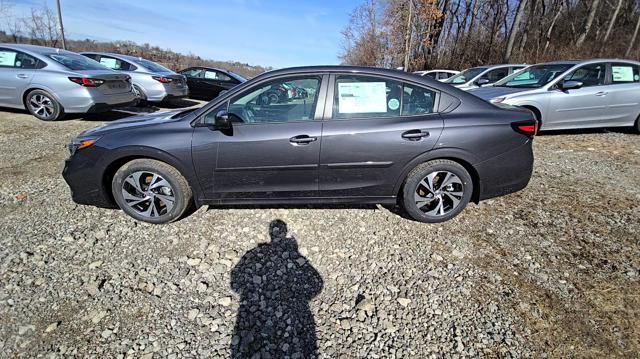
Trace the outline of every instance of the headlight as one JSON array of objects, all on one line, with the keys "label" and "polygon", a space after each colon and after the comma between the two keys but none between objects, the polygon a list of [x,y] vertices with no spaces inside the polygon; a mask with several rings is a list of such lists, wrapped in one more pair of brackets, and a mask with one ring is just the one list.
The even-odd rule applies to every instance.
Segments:
[{"label": "headlight", "polygon": [[503,102],[506,98],[507,97],[498,97],[491,99],[490,102],[493,103],[499,103]]},{"label": "headlight", "polygon": [[68,149],[71,155],[75,154],[78,151],[89,147],[93,145],[100,137],[79,137],[81,138],[76,138],[68,145]]}]

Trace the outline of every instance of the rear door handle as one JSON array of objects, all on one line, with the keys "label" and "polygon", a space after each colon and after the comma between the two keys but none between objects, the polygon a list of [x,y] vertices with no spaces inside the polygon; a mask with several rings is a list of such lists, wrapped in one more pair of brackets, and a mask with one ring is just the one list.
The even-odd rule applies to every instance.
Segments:
[{"label": "rear door handle", "polygon": [[22,79],[27,79],[29,76],[26,74],[17,74],[16,77]]},{"label": "rear door handle", "polygon": [[289,140],[292,144],[297,145],[304,145],[308,144],[317,140],[317,137],[313,137],[306,135],[299,135],[297,136],[291,137]]},{"label": "rear door handle", "polygon": [[609,93],[608,92],[602,91],[598,92],[594,95],[597,96],[605,96]]},{"label": "rear door handle", "polygon": [[428,137],[430,134],[429,132],[424,130],[414,129],[415,130],[410,130],[403,133],[402,134],[402,138],[412,140],[418,140],[422,138]]}]

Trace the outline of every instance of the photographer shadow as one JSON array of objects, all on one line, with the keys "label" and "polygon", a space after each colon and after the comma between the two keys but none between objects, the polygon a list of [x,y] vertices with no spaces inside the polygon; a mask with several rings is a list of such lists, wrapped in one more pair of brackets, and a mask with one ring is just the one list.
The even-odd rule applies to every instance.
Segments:
[{"label": "photographer shadow", "polygon": [[315,323],[309,304],[310,300],[321,292],[323,285],[321,276],[305,257],[299,253],[296,238],[287,238],[287,225],[283,220],[273,220],[270,225],[269,231],[271,239],[269,243],[261,243],[246,253],[232,270],[231,277],[231,288],[242,297],[236,320],[231,348],[232,358],[250,358],[259,353],[260,357],[284,357],[313,358],[317,357],[317,343]]}]

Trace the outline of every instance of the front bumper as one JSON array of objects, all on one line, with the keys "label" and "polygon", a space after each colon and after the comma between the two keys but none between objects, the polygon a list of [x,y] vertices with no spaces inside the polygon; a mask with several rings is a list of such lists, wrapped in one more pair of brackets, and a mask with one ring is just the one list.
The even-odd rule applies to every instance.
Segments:
[{"label": "front bumper", "polygon": [[103,166],[99,165],[102,150],[98,148],[92,148],[89,150],[84,150],[77,152],[66,160],[62,175],[69,187],[71,191],[72,198],[75,203],[86,205],[91,205],[104,208],[118,208],[110,194],[110,190],[107,187],[109,181],[104,180]]},{"label": "front bumper", "polygon": [[532,139],[526,143],[518,147],[513,150],[477,164],[474,166],[480,179],[479,200],[483,200],[516,192],[525,188],[528,184],[531,178],[533,170],[534,159],[532,147]]}]

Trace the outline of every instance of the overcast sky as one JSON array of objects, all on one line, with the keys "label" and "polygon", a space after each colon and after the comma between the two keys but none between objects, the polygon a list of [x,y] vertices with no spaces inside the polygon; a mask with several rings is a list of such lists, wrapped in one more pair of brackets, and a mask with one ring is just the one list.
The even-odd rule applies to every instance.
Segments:
[{"label": "overcast sky", "polygon": [[[288,0],[121,0],[61,0],[65,30],[68,38],[77,39],[91,38],[98,41],[117,40],[127,40],[154,45],[185,53],[191,52],[204,58],[245,62],[255,65],[279,67],[320,64],[338,64],[341,41],[340,32],[346,24],[350,12],[359,4],[358,0],[330,0],[320,1]],[[30,8],[46,4],[55,10],[55,0],[13,0],[15,13],[19,16],[28,14]]]}]

